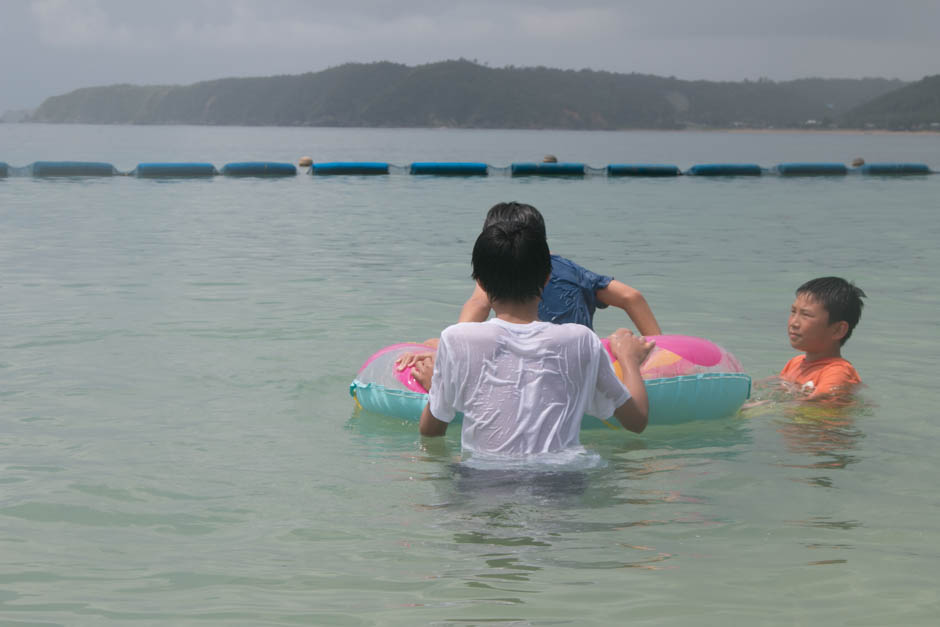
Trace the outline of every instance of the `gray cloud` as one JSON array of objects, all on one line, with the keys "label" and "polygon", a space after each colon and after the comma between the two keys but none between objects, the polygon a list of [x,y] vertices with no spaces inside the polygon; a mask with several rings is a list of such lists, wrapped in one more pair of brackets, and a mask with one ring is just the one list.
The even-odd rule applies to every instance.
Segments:
[{"label": "gray cloud", "polygon": [[244,0],[163,0],[159,3],[122,2],[118,0],[14,0],[0,4],[0,49],[6,64],[0,80],[0,109],[36,106],[46,97],[84,86],[124,82],[178,84],[228,76],[265,75],[315,71],[350,61],[389,60],[413,64],[463,57],[495,65],[538,65],[671,75],[692,79],[735,80],[765,76],[779,80],[808,76],[843,77],[882,76],[912,80],[940,71],[940,40],[934,33],[940,21],[940,3],[935,0],[902,0],[880,5],[844,0],[778,2],[721,0],[708,1],[676,0],[667,3],[591,1],[480,1],[470,4],[420,0],[337,2],[283,0],[267,3]]}]

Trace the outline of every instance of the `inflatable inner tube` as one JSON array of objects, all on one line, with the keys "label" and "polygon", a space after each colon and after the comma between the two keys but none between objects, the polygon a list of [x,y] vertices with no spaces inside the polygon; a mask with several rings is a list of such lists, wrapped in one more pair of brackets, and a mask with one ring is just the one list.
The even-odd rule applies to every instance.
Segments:
[{"label": "inflatable inner tube", "polygon": [[[721,346],[702,338],[682,335],[659,335],[646,338],[656,341],[656,346],[641,367],[650,405],[650,425],[678,424],[698,420],[713,420],[733,415],[750,395],[751,380],[735,357]],[[399,372],[395,366],[396,359],[407,352],[432,352],[425,344],[399,343],[381,349],[366,360],[350,386],[350,393],[362,408],[371,412],[417,421],[427,401],[427,392],[414,378],[411,367]],[[604,417],[589,417],[583,421],[582,428],[620,426]],[[602,340],[618,375],[623,376],[619,365],[613,358],[607,340]]]}]

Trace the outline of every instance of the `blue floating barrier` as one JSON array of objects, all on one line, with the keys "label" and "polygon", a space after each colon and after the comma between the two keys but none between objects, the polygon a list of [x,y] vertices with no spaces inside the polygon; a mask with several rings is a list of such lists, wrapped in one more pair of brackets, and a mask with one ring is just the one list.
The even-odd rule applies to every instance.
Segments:
[{"label": "blue floating barrier", "polygon": [[926,164],[916,163],[873,163],[862,166],[859,170],[864,174],[873,175],[895,175],[930,174],[931,172]]},{"label": "blue floating barrier", "polygon": [[511,165],[511,176],[584,176],[585,172],[585,165],[582,163],[515,163]]},{"label": "blue floating barrier", "polygon": [[227,164],[222,168],[221,173],[226,176],[245,177],[266,177],[295,176],[297,172],[296,166],[290,163],[268,162],[237,162]]},{"label": "blue floating barrier", "polygon": [[95,162],[61,161],[37,161],[29,166],[32,175],[38,177],[73,177],[96,176],[112,176],[118,173],[111,163]]},{"label": "blue floating barrier", "polygon": [[838,163],[781,163],[776,166],[776,170],[779,175],[786,176],[830,176],[847,175],[848,169],[844,164]]},{"label": "blue floating barrier", "polygon": [[384,162],[328,162],[326,163],[315,163],[311,168],[311,174],[318,175],[381,175],[389,173],[389,164]]},{"label": "blue floating barrier", "polygon": [[692,167],[686,174],[697,176],[760,176],[762,172],[761,166],[754,164],[700,164]]},{"label": "blue floating barrier", "polygon": [[607,166],[607,172],[608,176],[640,177],[669,177],[682,175],[680,170],[676,165],[654,164],[611,164]]},{"label": "blue floating barrier", "polygon": [[0,177],[7,177],[9,172],[9,166],[8,164],[4,162],[0,162]]},{"label": "blue floating barrier", "polygon": [[218,172],[213,164],[209,163],[139,163],[135,169],[130,174],[142,178],[177,178],[200,177],[207,177],[216,175]]},{"label": "blue floating barrier", "polygon": [[410,167],[410,174],[415,175],[461,176],[488,176],[488,165],[484,163],[470,162],[413,162]]}]

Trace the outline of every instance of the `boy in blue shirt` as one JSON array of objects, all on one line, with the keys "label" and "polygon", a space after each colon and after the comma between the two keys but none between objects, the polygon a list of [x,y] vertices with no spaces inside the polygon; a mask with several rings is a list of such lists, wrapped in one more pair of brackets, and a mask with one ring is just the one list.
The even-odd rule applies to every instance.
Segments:
[{"label": "boy in blue shirt", "polygon": [[[564,257],[551,254],[551,277],[543,292],[538,314],[540,320],[558,324],[574,322],[593,329],[593,316],[596,309],[612,305],[623,309],[634,323],[641,335],[660,335],[661,330],[647,302],[641,292],[611,277],[597,274]],[[539,212],[530,205],[514,202],[496,204],[489,210],[484,223],[484,229],[496,223],[517,224],[533,228],[545,233],[544,220]],[[459,322],[481,322],[487,319],[491,309],[489,300],[484,291],[478,285],[461,310]]]}]

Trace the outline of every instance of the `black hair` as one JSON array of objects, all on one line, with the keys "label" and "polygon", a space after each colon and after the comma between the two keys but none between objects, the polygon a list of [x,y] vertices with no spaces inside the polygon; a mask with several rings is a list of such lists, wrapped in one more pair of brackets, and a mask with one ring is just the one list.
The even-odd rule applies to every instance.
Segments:
[{"label": "black hair", "polygon": [[822,305],[829,315],[829,324],[844,321],[848,322],[848,331],[841,340],[840,344],[844,344],[849,338],[853,330],[859,321],[864,304],[862,299],[867,297],[864,291],[850,282],[840,277],[821,277],[809,281],[800,286],[796,291],[796,295],[806,294]]},{"label": "black hair", "polygon": [[551,258],[544,231],[534,224],[496,222],[485,227],[475,242],[472,255],[472,276],[480,285],[492,301],[513,302],[524,302],[541,295],[544,286],[551,272]]},{"label": "black hair", "polygon": [[526,228],[536,229],[540,233],[542,238],[546,239],[546,229],[544,219],[540,212],[533,206],[513,201],[496,204],[488,211],[483,228],[499,223],[513,225],[521,225]]}]

